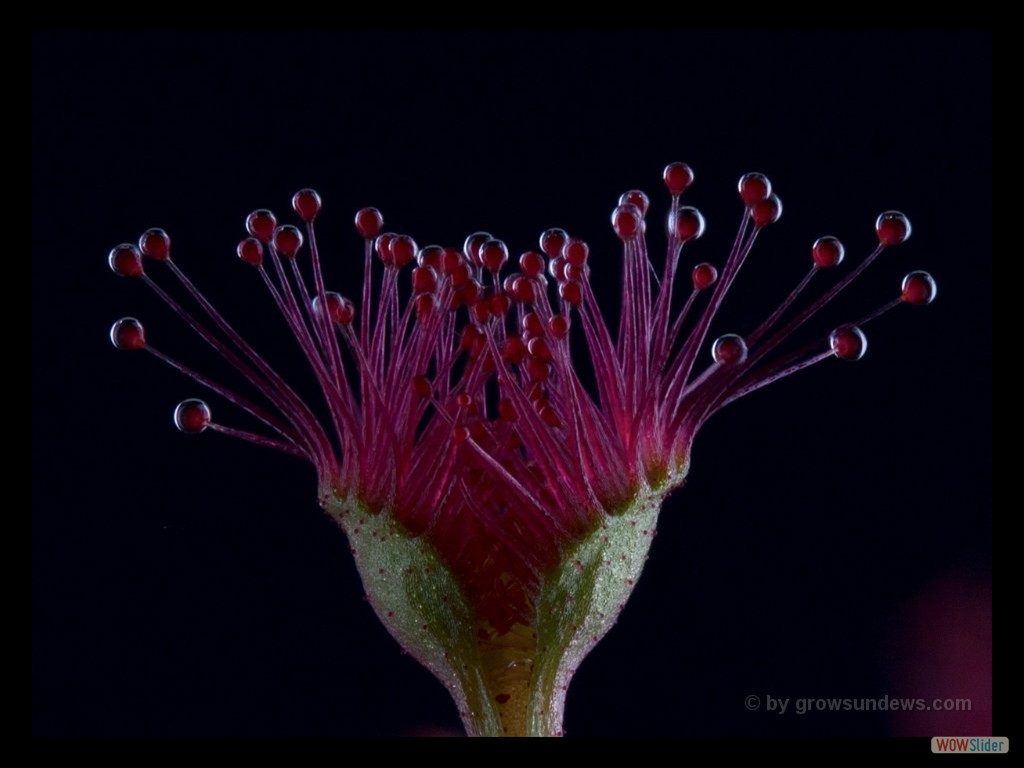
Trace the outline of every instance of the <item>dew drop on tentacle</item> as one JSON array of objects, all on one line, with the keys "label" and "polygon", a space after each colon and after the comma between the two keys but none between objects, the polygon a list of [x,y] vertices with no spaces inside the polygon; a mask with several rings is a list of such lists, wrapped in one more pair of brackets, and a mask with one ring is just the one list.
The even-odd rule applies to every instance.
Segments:
[{"label": "dew drop on tentacle", "polygon": [[765,199],[753,203],[750,207],[750,215],[756,227],[760,228],[776,222],[781,217],[782,211],[782,201],[774,192]]},{"label": "dew drop on tentacle", "polygon": [[552,315],[548,322],[548,329],[552,336],[557,339],[564,338],[568,333],[570,326],[569,318],[562,314]]},{"label": "dew drop on tentacle", "polygon": [[545,261],[542,255],[534,251],[526,251],[520,256],[519,261],[520,268],[522,272],[526,277],[535,278],[542,274],[545,268]]},{"label": "dew drop on tentacle", "polygon": [[248,215],[246,222],[246,228],[249,234],[265,244],[270,242],[274,235],[277,225],[277,221],[275,216],[269,209],[257,209]]},{"label": "dew drop on tentacle", "polygon": [[694,177],[693,171],[686,163],[678,162],[674,162],[667,165],[663,171],[663,180],[670,193],[674,196],[681,195],[693,183]]},{"label": "dew drop on tentacle", "polygon": [[718,280],[718,269],[710,263],[704,262],[693,267],[692,274],[692,280],[694,288],[699,291],[705,290],[713,285]]},{"label": "dew drop on tentacle", "polygon": [[170,249],[171,243],[169,235],[162,228],[151,228],[142,234],[139,239],[138,244],[139,249],[144,256],[151,258],[157,261],[167,261],[170,257]]},{"label": "dew drop on tentacle", "polygon": [[[328,316],[331,321],[340,325],[350,325],[354,320],[356,312],[352,301],[338,293],[333,291],[327,291],[324,296],[326,303]],[[312,303],[314,312],[319,316],[323,311],[323,304],[319,296],[313,296]]]},{"label": "dew drop on tentacle", "polygon": [[580,283],[576,281],[566,281],[559,284],[559,294],[563,301],[575,307],[582,305],[583,295]]},{"label": "dew drop on tentacle", "polygon": [[502,350],[502,355],[505,360],[512,364],[517,365],[521,364],[527,353],[526,343],[517,335],[511,335],[505,341]]},{"label": "dew drop on tentacle", "polygon": [[193,398],[182,401],[176,408],[174,412],[174,422],[177,428],[184,433],[195,434],[202,432],[209,426],[211,419],[211,413],[207,404],[203,400]]},{"label": "dew drop on tentacle", "polygon": [[437,301],[432,293],[421,293],[416,296],[414,300],[414,305],[417,317],[422,319],[432,314],[437,305]]},{"label": "dew drop on tentacle", "polygon": [[274,230],[273,237],[273,246],[276,251],[286,258],[291,259],[295,257],[303,244],[303,237],[298,228],[292,225],[281,225]]},{"label": "dew drop on tentacle", "polygon": [[632,239],[641,233],[643,222],[643,212],[633,203],[621,204],[613,210],[611,219],[613,228],[617,236],[624,241]]},{"label": "dew drop on tentacle", "polygon": [[768,198],[772,192],[772,186],[770,181],[764,174],[752,172],[743,175],[740,179],[738,185],[738,192],[745,205],[749,207]]},{"label": "dew drop on tentacle", "polygon": [[543,322],[540,317],[536,312],[529,312],[522,317],[522,328],[524,335],[530,338],[542,336],[544,328]]},{"label": "dew drop on tentacle", "polygon": [[641,219],[646,216],[650,203],[648,196],[643,191],[634,189],[624,193],[620,197],[618,203],[620,207],[631,205],[636,207],[640,215]]},{"label": "dew drop on tentacle", "polygon": [[843,326],[832,331],[829,338],[830,347],[837,358],[852,361],[860,360],[867,351],[867,338],[859,326]]},{"label": "dew drop on tentacle", "polygon": [[935,299],[937,292],[937,285],[930,273],[923,271],[914,271],[907,274],[902,281],[901,292],[901,300],[905,303],[922,306],[930,304]]},{"label": "dew drop on tentacle", "polygon": [[817,239],[812,246],[812,258],[816,267],[824,269],[837,266],[842,263],[845,255],[845,249],[843,245],[837,238],[830,236],[826,236]]},{"label": "dew drop on tentacle", "polygon": [[741,336],[734,334],[727,334],[716,339],[712,346],[712,357],[718,363],[724,366],[732,366],[740,364],[746,360],[748,351],[747,344]]},{"label": "dew drop on tentacle", "polygon": [[146,345],[144,329],[140,321],[132,317],[127,317],[117,320],[110,329],[110,338],[113,345],[118,349],[131,351],[144,349]]},{"label": "dew drop on tentacle", "polygon": [[356,213],[354,222],[357,230],[364,239],[372,240],[378,236],[383,227],[384,222],[383,217],[380,211],[373,207],[367,207],[360,210]]},{"label": "dew drop on tentacle", "polygon": [[237,247],[237,254],[240,260],[249,265],[257,268],[261,266],[263,261],[264,251],[262,243],[254,237],[249,236],[240,241]]},{"label": "dew drop on tentacle", "polygon": [[472,265],[478,266],[482,266],[480,254],[480,250],[483,244],[493,239],[492,234],[485,232],[475,232],[466,237],[463,244],[463,252]]},{"label": "dew drop on tentacle", "polygon": [[413,290],[417,293],[432,293],[437,289],[438,281],[436,270],[430,266],[418,266],[413,269],[411,278]]},{"label": "dew drop on tentacle", "polygon": [[523,304],[532,304],[536,299],[534,283],[531,279],[524,276],[518,276],[513,279],[507,291],[516,302]]},{"label": "dew drop on tentacle", "polygon": [[503,318],[508,312],[511,306],[511,300],[507,294],[503,292],[497,292],[490,297],[489,302],[490,311],[493,316],[499,318]]},{"label": "dew drop on tentacle", "polygon": [[898,211],[886,211],[879,215],[875,224],[876,233],[881,244],[886,247],[897,245],[903,242],[909,238],[912,230],[910,222],[906,215]]},{"label": "dew drop on tentacle", "polygon": [[483,267],[490,272],[495,274],[498,273],[508,260],[508,249],[503,241],[495,239],[491,239],[484,242],[479,248],[478,257]]},{"label": "dew drop on tentacle", "polygon": [[393,265],[401,269],[411,263],[415,259],[419,249],[414,239],[407,235],[395,235],[390,242],[390,252]]},{"label": "dew drop on tentacle", "polygon": [[541,336],[536,336],[531,338],[527,345],[528,352],[531,357],[543,363],[549,363],[552,359],[552,354],[546,341]]},{"label": "dew drop on tentacle", "polygon": [[563,248],[562,254],[568,266],[574,266],[581,267],[585,265],[589,256],[589,247],[585,241],[575,238],[566,242]]},{"label": "dew drop on tentacle", "polygon": [[669,214],[669,225],[671,233],[684,242],[699,238],[703,235],[706,226],[705,219],[698,209],[688,206],[680,208],[675,214]]},{"label": "dew drop on tentacle", "polygon": [[108,262],[110,269],[116,274],[122,277],[141,277],[144,273],[141,253],[134,244],[124,243],[113,248],[109,253]]},{"label": "dew drop on tentacle", "polygon": [[559,283],[566,281],[567,279],[565,271],[567,264],[564,258],[559,255],[548,262],[548,274]]},{"label": "dew drop on tentacle", "polygon": [[294,193],[292,200],[292,207],[302,220],[307,223],[312,223],[320,211],[322,206],[321,196],[314,189],[306,188]]},{"label": "dew drop on tentacle", "polygon": [[553,228],[547,230],[541,234],[539,241],[541,250],[549,259],[553,259],[562,255],[562,251],[569,238],[565,230],[558,228]]}]

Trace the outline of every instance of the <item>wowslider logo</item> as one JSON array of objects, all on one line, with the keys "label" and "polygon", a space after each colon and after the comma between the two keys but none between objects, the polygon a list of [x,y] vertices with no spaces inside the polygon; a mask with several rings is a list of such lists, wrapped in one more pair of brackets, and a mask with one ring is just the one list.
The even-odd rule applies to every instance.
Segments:
[{"label": "wowslider logo", "polygon": [[931,752],[936,753],[1007,753],[1009,749],[1008,738],[1002,737],[931,737]]}]

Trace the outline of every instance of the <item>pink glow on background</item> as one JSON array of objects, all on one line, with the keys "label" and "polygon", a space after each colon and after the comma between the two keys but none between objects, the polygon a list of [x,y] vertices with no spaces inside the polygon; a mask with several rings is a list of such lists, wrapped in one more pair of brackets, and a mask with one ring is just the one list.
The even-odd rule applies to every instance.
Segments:
[{"label": "pink glow on background", "polygon": [[902,736],[962,735],[973,736],[992,735],[992,598],[991,581],[987,574],[953,571],[927,585],[906,606],[897,638],[897,658],[892,664],[891,674],[900,696],[922,698],[930,703],[935,699],[966,698],[971,700],[971,711],[901,711],[890,714],[893,735]]}]

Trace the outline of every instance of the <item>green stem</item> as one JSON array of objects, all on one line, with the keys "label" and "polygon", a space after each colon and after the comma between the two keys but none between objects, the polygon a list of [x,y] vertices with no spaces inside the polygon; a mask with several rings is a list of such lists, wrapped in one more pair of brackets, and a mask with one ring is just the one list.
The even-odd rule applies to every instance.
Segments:
[{"label": "green stem", "polygon": [[399,644],[435,674],[453,696],[468,735],[487,736],[561,736],[566,694],[571,678],[587,654],[614,624],[640,576],[653,536],[665,487],[655,490],[645,485],[619,510],[604,517],[601,525],[567,549],[561,563],[544,578],[535,602],[537,614],[533,626],[517,625],[499,635],[483,626],[464,597],[458,582],[425,537],[408,535],[388,511],[372,514],[355,499],[330,492],[322,496],[323,507],[345,530],[372,607]]}]

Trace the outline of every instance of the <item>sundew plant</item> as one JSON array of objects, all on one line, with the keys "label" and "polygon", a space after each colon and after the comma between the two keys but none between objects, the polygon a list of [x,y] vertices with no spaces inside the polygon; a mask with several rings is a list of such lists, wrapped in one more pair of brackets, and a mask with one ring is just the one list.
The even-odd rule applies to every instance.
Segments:
[{"label": "sundew plant", "polygon": [[[319,504],[345,533],[371,605],[394,638],[448,687],[469,735],[561,735],[567,688],[583,658],[612,627],[641,574],[664,499],[686,481],[695,436],[714,413],[761,388],[829,359],[856,360],[866,354],[865,326],[895,306],[929,304],[937,290],[928,272],[909,272],[895,295],[862,316],[831,324],[820,335],[804,327],[879,257],[911,236],[909,219],[897,211],[883,212],[875,222],[877,246],[858,260],[848,260],[841,240],[829,235],[809,243],[806,274],[758,326],[712,337],[714,321],[755,244],[782,215],[782,203],[765,175],[749,172],[739,180],[741,223],[728,253],[690,258],[706,226],[701,212],[680,202],[694,178],[690,166],[676,162],[663,169],[670,202],[667,214],[654,215],[647,195],[637,189],[621,195],[610,222],[622,245],[621,303],[617,328],[611,328],[590,286],[591,270],[613,269],[607,253],[596,259],[578,234],[550,228],[510,266],[510,246],[486,232],[471,233],[460,246],[420,245],[409,235],[386,232],[380,211],[366,207],[354,215],[363,250],[362,285],[327,286],[321,266],[331,258],[315,238],[322,199],[308,188],[291,199],[297,225],[282,222],[267,208],[250,213],[236,254],[259,278],[307,361],[320,391],[320,402],[308,402],[295,389],[296,372],[283,370],[259,353],[186,275],[161,228],[112,249],[108,263],[115,273],[146,285],[234,370],[233,379],[215,378],[162,351],[136,318],[121,318],[111,328],[112,343],[121,350],[142,350],[176,369],[227,406],[223,422],[203,399],[186,399],[175,409],[175,424],[186,433],[217,432],[306,461],[314,470]],[[647,229],[665,243],[664,258],[649,258]]]}]

